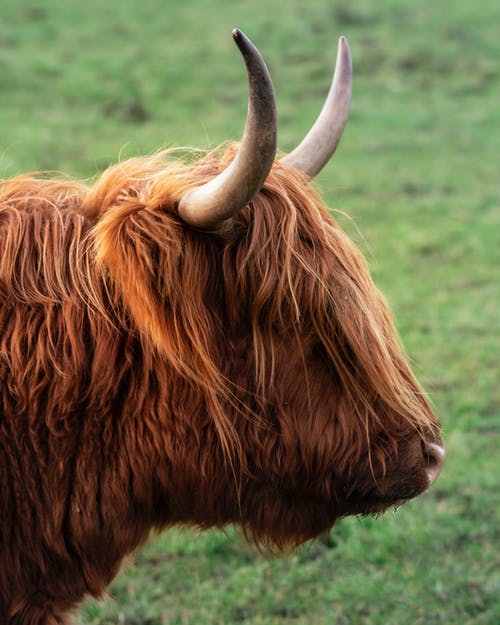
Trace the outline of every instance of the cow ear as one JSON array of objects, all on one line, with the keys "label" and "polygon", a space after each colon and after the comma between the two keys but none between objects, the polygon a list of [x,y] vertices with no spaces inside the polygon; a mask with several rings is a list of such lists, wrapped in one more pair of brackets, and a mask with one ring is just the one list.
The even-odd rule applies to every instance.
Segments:
[{"label": "cow ear", "polygon": [[273,86],[267,67],[258,50],[248,38],[236,28],[233,32],[233,37],[243,57],[247,69],[249,86],[249,100],[247,118],[243,136],[237,153],[233,161],[226,170],[204,185],[190,190],[182,198],[178,207],[180,217],[186,222],[198,228],[219,231],[227,229],[233,217],[256,196],[262,187],[272,167],[276,151],[277,136],[276,106]]},{"label": "cow ear", "polygon": [[352,92],[352,62],[348,42],[344,36],[339,39],[337,59],[332,84],[324,105],[316,121],[302,142],[287,156],[280,161],[286,165],[302,171],[312,178],[317,175],[330,159],[338,145],[348,118]]}]

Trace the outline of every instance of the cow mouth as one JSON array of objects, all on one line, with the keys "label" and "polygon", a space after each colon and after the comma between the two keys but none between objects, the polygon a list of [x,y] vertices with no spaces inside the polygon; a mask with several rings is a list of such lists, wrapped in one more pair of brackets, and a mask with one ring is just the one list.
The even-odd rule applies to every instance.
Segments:
[{"label": "cow mouth", "polygon": [[411,500],[422,494],[429,487],[431,482],[426,470],[422,470],[408,476],[408,479],[401,482],[394,483],[390,477],[383,480],[374,488],[373,485],[365,490],[362,488],[356,489],[352,489],[344,500],[344,504],[342,507],[346,509],[346,514],[379,515],[390,509],[396,510]]},{"label": "cow mouth", "polygon": [[364,500],[359,502],[347,502],[341,516],[349,516],[353,515],[378,517],[392,509],[394,515],[407,503],[417,495],[411,497],[387,500],[383,499],[377,499],[373,498]]},{"label": "cow mouth", "polygon": [[381,477],[370,482],[362,479],[354,483],[345,495],[345,508],[349,511],[348,514],[380,514],[391,508],[397,509],[410,500],[420,495],[430,487],[439,476],[445,462],[446,452],[441,442],[423,442],[417,437],[409,441],[408,449],[416,459],[410,469],[399,463]]}]

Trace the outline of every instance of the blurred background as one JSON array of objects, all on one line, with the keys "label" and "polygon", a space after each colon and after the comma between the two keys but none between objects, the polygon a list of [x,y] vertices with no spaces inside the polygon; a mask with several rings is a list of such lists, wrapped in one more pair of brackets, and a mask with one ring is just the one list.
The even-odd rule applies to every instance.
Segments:
[{"label": "blurred background", "polygon": [[304,136],[323,104],[333,70],[338,36],[347,35],[353,55],[354,83],[352,114],[338,152],[316,182],[340,222],[367,255],[375,280],[391,302],[406,349],[443,422],[448,460],[440,480],[430,491],[392,516],[342,520],[325,539],[281,558],[257,553],[232,528],[225,534],[175,530],[151,540],[113,583],[110,601],[87,601],[75,620],[82,625],[249,625],[410,625],[425,624],[498,625],[500,618],[499,358],[500,206],[499,175],[500,88],[500,4],[495,0],[409,3],[405,0],[306,0],[160,1],[2,0],[0,11],[0,178],[30,170],[53,169],[90,179],[116,160],[174,145],[208,147],[241,136],[247,105],[245,70],[230,35],[236,25],[252,38],[268,62],[277,91],[280,148],[287,152]]}]

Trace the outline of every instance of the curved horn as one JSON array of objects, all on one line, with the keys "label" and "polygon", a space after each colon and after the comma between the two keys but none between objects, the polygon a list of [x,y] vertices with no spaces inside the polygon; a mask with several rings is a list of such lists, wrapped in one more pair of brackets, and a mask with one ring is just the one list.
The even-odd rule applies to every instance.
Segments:
[{"label": "curved horn", "polygon": [[182,198],[179,204],[179,214],[184,221],[199,228],[216,230],[221,228],[223,222],[233,217],[259,192],[273,164],[276,150],[277,134],[276,109],[273,85],[267,68],[258,50],[242,32],[236,29],[232,33],[234,40],[241,52],[247,69],[249,85],[249,100],[247,117],[243,136],[236,156],[231,164],[219,175],[204,185],[190,190]]},{"label": "curved horn", "polygon": [[302,142],[287,156],[280,161],[287,165],[303,171],[311,178],[317,175],[326,164],[336,149],[341,137],[348,118],[352,91],[352,62],[348,42],[344,36],[339,39],[337,59],[332,84],[325,103],[316,121]]}]

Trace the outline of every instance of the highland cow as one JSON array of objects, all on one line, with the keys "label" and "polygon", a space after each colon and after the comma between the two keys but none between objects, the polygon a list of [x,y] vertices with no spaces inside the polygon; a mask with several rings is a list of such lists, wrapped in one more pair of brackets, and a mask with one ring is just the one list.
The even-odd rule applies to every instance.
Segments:
[{"label": "highland cow", "polygon": [[106,171],[92,187],[69,179],[22,176],[0,183],[0,621],[12,625],[52,625],[66,623],[68,613],[88,594],[98,597],[117,572],[124,557],[144,541],[150,532],[178,524],[207,528],[238,524],[250,540],[279,549],[297,545],[328,530],[340,516],[380,512],[422,493],[438,476],[444,457],[439,426],[401,348],[387,304],[373,284],[362,256],[333,220],[309,182],[335,151],[347,118],[351,94],[351,63],[347,41],[341,37],[334,79],[325,107],[308,135],[293,153],[276,161],[276,117],[272,83],[258,51],[240,31],[232,33],[247,65],[250,89],[248,117],[242,142],[188,161],[168,153],[128,160]]}]

